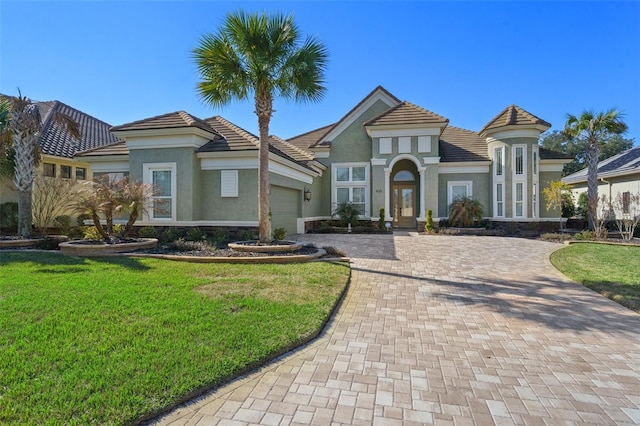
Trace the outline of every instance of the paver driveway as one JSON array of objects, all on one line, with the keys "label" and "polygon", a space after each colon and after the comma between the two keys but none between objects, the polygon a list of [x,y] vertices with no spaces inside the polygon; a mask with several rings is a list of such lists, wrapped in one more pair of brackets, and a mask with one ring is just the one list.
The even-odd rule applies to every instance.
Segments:
[{"label": "paver driveway", "polygon": [[245,378],[232,383],[165,416],[157,423],[210,425],[219,424],[374,424],[378,425],[443,424],[640,424],[640,316],[563,277],[548,263],[548,256],[558,245],[538,241],[491,237],[397,235],[392,236],[335,236],[301,235],[298,239],[343,248],[353,259],[352,284],[342,305],[323,336],[311,344]]}]

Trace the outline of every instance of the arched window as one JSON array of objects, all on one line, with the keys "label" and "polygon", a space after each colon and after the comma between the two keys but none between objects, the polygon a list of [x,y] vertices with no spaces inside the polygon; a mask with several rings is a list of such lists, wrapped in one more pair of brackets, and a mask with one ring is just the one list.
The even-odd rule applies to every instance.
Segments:
[{"label": "arched window", "polygon": [[395,174],[394,179],[394,181],[399,182],[411,182],[415,181],[415,177],[414,176],[411,172],[404,170],[402,170]]}]

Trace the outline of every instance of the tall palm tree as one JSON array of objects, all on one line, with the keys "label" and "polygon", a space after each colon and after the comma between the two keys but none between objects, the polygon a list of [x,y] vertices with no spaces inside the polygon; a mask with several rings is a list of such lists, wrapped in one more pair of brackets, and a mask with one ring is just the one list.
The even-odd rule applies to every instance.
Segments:
[{"label": "tall palm tree", "polygon": [[202,99],[215,107],[222,107],[234,100],[248,100],[253,98],[259,127],[259,163],[258,168],[259,180],[258,203],[259,237],[261,242],[271,241],[269,213],[269,179],[268,166],[269,144],[268,140],[270,120],[274,112],[273,105],[274,97],[279,96],[297,101],[319,101],[325,93],[324,74],[328,59],[326,48],[316,38],[308,37],[302,42],[299,29],[295,24],[292,16],[259,14],[247,14],[242,11],[228,14],[218,33],[204,35],[192,53],[201,79],[197,86],[198,93]]},{"label": "tall palm tree", "polygon": [[568,114],[566,123],[563,132],[566,136],[572,138],[580,137],[587,141],[587,182],[588,216],[589,227],[592,231],[597,217],[598,193],[598,187],[597,168],[602,141],[609,136],[616,134],[622,134],[626,132],[628,128],[627,124],[623,120],[623,114],[613,108],[606,111],[597,113],[591,110],[586,110],[578,117]]},{"label": "tall palm tree", "polygon": [[[8,126],[13,154],[13,181],[18,191],[18,234],[25,237],[31,235],[32,213],[32,192],[36,168],[40,161],[41,157],[39,141],[43,128],[39,105],[20,93],[17,97],[11,96],[6,97],[10,104],[10,117]],[[69,116],[56,111],[52,115],[53,124],[63,126],[74,139],[80,139],[79,125]]]}]

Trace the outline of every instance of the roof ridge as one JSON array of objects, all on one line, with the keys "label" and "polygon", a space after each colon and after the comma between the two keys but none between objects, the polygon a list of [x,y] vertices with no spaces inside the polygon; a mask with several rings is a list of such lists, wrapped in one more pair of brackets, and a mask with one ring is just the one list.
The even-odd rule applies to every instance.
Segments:
[{"label": "roof ridge", "polygon": [[97,118],[94,116],[78,109],[67,104],[63,102],[57,100],[53,102],[55,102],[79,113],[90,118],[106,125],[110,127],[112,127],[113,126],[109,123]]},{"label": "roof ridge", "polygon": [[278,140],[282,143],[301,154],[312,158],[316,157],[310,152],[311,151],[305,150],[291,143],[284,139],[280,138],[281,137],[274,135],[269,136],[275,138]]},{"label": "roof ridge", "polygon": [[99,150],[113,146],[117,144],[125,143],[126,141],[121,139],[114,142],[104,145],[95,147],[80,151],[75,152],[73,156],[80,154],[84,154]]},{"label": "roof ridge", "polygon": [[462,128],[458,126],[451,125],[447,125],[446,129],[452,129],[459,130],[471,133],[473,133],[479,136],[478,132],[468,129]]},{"label": "roof ridge", "polygon": [[399,99],[391,93],[381,85],[379,85],[370,92],[363,98],[352,108],[344,115],[330,128],[324,133],[314,145],[317,146],[319,141],[323,139],[335,128],[354,112],[361,106],[378,91],[381,91],[398,103],[401,103],[400,99]]},{"label": "roof ridge", "polygon": [[259,142],[260,144],[259,138],[254,135],[246,130],[229,121],[223,117],[218,115],[211,118],[216,118],[221,121],[227,126],[240,135],[244,137],[248,140],[255,145],[259,147]]},{"label": "roof ridge", "polygon": [[322,126],[312,130],[296,135],[289,138],[286,140],[288,141],[292,139],[296,139],[307,135],[320,130],[324,128],[327,128],[335,126],[338,123],[336,122],[323,126]]},{"label": "roof ridge", "polygon": [[[47,112],[47,113],[44,118],[41,118],[42,122],[42,123],[39,140],[43,136],[45,132],[51,121],[54,114],[54,110],[59,106],[60,102],[54,99],[53,103]],[[36,104],[39,102],[35,101],[31,101],[31,102]]]}]

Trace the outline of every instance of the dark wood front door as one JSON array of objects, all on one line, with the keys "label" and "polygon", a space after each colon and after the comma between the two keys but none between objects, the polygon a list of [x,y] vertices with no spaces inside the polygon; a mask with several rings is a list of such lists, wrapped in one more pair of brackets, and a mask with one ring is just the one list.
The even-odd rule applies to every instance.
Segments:
[{"label": "dark wood front door", "polygon": [[393,223],[394,227],[407,228],[412,227],[416,227],[416,211],[415,206],[416,202],[415,189],[415,185],[393,185],[392,190],[393,214]]}]

